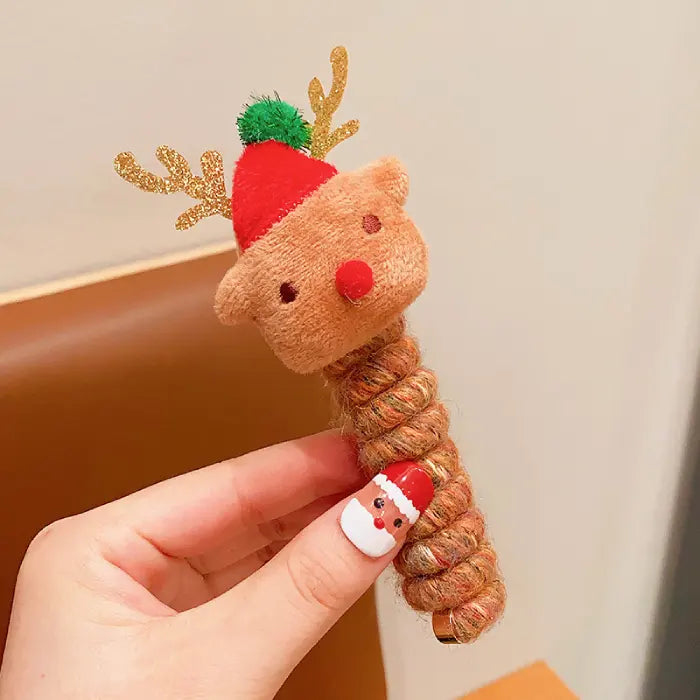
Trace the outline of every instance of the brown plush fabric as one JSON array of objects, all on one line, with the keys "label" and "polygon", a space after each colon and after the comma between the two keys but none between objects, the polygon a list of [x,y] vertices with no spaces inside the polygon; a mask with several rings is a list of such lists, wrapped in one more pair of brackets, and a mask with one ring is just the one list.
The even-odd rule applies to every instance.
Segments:
[{"label": "brown plush fabric", "polygon": [[[292,370],[305,374],[318,370],[366,342],[397,317],[423,290],[427,277],[427,252],[419,232],[402,208],[408,189],[408,176],[398,160],[385,157],[356,172],[338,174],[323,185],[250,247],[223,279],[217,292],[215,309],[221,321],[228,324],[246,320],[254,321],[277,356]],[[370,292],[357,302],[341,296],[335,285],[337,267],[350,260],[362,260],[372,268],[374,284]],[[382,228],[372,234],[366,231],[362,221],[367,215],[376,216]],[[298,293],[292,302],[288,302],[290,286]]]}]

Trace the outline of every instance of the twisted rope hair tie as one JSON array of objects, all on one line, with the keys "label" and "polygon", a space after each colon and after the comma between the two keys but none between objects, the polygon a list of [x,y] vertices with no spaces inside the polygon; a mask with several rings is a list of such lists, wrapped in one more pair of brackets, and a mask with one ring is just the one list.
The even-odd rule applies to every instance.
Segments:
[{"label": "twisted rope hair tie", "polygon": [[[491,626],[503,612],[506,595],[494,551],[486,536],[483,516],[474,505],[470,479],[461,467],[458,451],[448,434],[449,420],[446,409],[437,397],[437,382],[434,373],[421,366],[421,357],[416,341],[405,332],[403,316],[366,344],[325,368],[323,373],[331,389],[342,430],[357,436],[360,464],[370,478],[391,463],[408,459],[416,461],[431,475],[435,488],[434,500],[412,528],[394,563],[401,577],[404,597],[413,609],[433,613],[434,629],[442,641],[471,642]],[[450,628],[447,633],[437,631],[446,625]]]}]

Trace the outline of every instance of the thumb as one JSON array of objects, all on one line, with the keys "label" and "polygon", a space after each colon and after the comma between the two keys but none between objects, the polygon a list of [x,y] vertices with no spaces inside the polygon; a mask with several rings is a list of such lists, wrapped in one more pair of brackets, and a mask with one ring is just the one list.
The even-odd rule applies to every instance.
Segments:
[{"label": "thumb", "polygon": [[252,576],[210,604],[226,639],[231,637],[232,628],[246,627],[249,650],[253,658],[265,658],[265,671],[282,681],[337,620],[370,586],[396,555],[411,526],[432,499],[433,487],[429,476],[414,462],[404,462],[391,465],[355,494],[328,511],[305,529],[267,564]]}]

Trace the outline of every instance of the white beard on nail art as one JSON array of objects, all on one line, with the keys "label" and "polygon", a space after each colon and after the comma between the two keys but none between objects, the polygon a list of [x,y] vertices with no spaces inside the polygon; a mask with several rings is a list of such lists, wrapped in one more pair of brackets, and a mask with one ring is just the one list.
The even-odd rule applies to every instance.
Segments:
[{"label": "white beard on nail art", "polygon": [[341,514],[340,521],[341,528],[350,541],[362,552],[370,557],[377,558],[387,553],[396,546],[396,539],[384,528],[375,528],[373,515],[361,505],[357,498],[353,498],[348,503]]}]

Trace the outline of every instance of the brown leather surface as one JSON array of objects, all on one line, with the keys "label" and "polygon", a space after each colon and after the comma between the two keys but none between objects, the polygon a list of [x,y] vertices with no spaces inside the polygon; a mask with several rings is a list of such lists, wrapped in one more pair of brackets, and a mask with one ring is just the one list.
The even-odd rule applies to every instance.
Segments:
[{"label": "brown leather surface", "polygon": [[[321,430],[328,424],[328,399],[318,377],[294,375],[280,365],[252,327],[223,328],[212,312],[212,295],[220,278],[233,261],[233,254],[221,254],[112,280],[0,308],[0,482],[2,493],[0,520],[3,556],[0,568],[0,639],[4,640],[15,577],[25,548],[38,529],[55,519],[90,508],[170,476],[282,440]],[[289,700],[296,698],[380,699],[386,697],[373,598],[369,593],[340,621],[292,675],[277,697]]]}]

